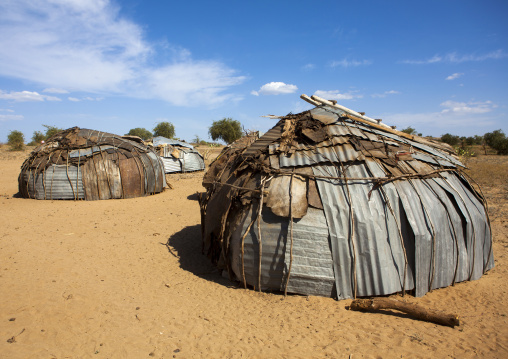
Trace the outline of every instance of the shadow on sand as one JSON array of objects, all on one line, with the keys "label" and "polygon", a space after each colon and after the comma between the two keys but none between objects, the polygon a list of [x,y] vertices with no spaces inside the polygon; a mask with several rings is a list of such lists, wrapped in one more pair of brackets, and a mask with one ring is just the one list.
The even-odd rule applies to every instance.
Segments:
[{"label": "shadow on sand", "polygon": [[201,225],[195,225],[186,227],[169,237],[166,243],[162,243],[173,256],[179,258],[180,266],[183,269],[190,272],[199,277],[231,288],[237,288],[237,284],[222,276],[219,271],[202,252],[201,229]]}]

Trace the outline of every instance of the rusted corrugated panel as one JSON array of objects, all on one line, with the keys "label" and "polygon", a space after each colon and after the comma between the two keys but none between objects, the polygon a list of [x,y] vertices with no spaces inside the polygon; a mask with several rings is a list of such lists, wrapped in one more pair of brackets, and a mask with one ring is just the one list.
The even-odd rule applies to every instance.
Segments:
[{"label": "rusted corrugated panel", "polygon": [[145,178],[144,172],[141,163],[137,157],[126,158],[125,156],[121,155],[119,161],[119,166],[122,182],[122,186],[124,198],[132,198],[142,196],[145,194],[144,188]]},{"label": "rusted corrugated panel", "polygon": [[245,156],[253,155],[258,151],[266,148],[272,143],[276,140],[280,138],[282,128],[280,125],[274,127],[268,131],[251,145],[243,154]]},{"label": "rusted corrugated panel", "polygon": [[[311,295],[331,296],[333,288],[334,278],[326,221],[322,210],[310,208],[308,214],[303,218],[293,223],[293,260],[287,292]],[[261,268],[261,281],[263,290],[284,291],[287,275],[290,263],[290,248],[289,219],[275,215],[265,206],[262,211],[261,238],[262,245]],[[258,288],[259,241],[256,221],[245,239],[244,248],[244,265],[247,284]],[[246,214],[233,234],[231,241],[231,258],[232,268],[238,280],[242,281],[241,259],[241,239],[251,221],[257,218],[257,206],[253,204],[254,214],[252,209]]]}]

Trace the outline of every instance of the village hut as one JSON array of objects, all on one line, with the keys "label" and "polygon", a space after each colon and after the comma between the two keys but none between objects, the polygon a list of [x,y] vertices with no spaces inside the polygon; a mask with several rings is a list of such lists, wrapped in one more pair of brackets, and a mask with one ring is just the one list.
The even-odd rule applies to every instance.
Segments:
[{"label": "village hut", "polygon": [[47,199],[98,200],[109,199],[130,198],[155,194],[163,191],[166,185],[163,164],[152,148],[145,146],[140,138],[133,136],[123,137],[99,131],[75,127],[57,133],[35,149],[23,163],[18,180],[20,193],[24,198]]},{"label": "village hut", "polygon": [[232,279],[259,290],[333,297],[341,299],[409,292],[418,297],[434,289],[453,285],[459,282],[478,279],[494,265],[491,233],[485,199],[478,188],[473,185],[451,147],[438,142],[400,132],[376,120],[316,96],[301,96],[316,107],[309,111],[285,116],[258,140],[235,148],[228,148],[210,167],[203,180],[207,192],[200,195],[203,249],[207,256]]},{"label": "village hut", "polygon": [[190,144],[180,141],[166,138],[161,136],[157,136],[152,139],[153,146],[160,157],[164,165],[164,169],[165,173],[201,171],[205,169],[205,164],[203,156]]}]

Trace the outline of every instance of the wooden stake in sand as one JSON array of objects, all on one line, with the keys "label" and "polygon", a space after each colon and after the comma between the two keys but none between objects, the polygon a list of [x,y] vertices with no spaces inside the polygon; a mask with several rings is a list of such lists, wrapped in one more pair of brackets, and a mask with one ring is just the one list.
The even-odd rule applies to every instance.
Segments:
[{"label": "wooden stake in sand", "polygon": [[388,298],[373,298],[369,299],[354,299],[350,306],[350,310],[363,311],[376,311],[386,309],[393,309],[407,314],[413,318],[438,324],[452,327],[457,326],[460,324],[458,315],[454,314],[448,314],[436,311],[426,309],[416,304],[408,303]]}]

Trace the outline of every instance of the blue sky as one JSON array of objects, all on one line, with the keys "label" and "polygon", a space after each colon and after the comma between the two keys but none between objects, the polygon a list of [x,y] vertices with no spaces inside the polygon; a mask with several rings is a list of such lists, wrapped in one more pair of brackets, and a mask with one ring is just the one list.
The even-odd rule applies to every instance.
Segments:
[{"label": "blue sky", "polygon": [[45,131],[43,124],[63,128],[77,126],[123,135],[136,126],[152,130],[159,121],[174,123],[177,137],[189,141],[197,136],[208,140],[208,128],[213,121],[228,117],[240,121],[245,129],[268,131],[277,121],[260,116],[297,113],[313,107],[299,98],[302,93],[324,97],[401,129],[411,126],[424,135],[438,136],[447,133],[468,136],[500,129],[508,133],[508,1],[351,1],[238,1],[72,0],[1,0],[0,5],[0,142],[5,142],[11,130],[22,130],[28,143],[34,131]]}]

